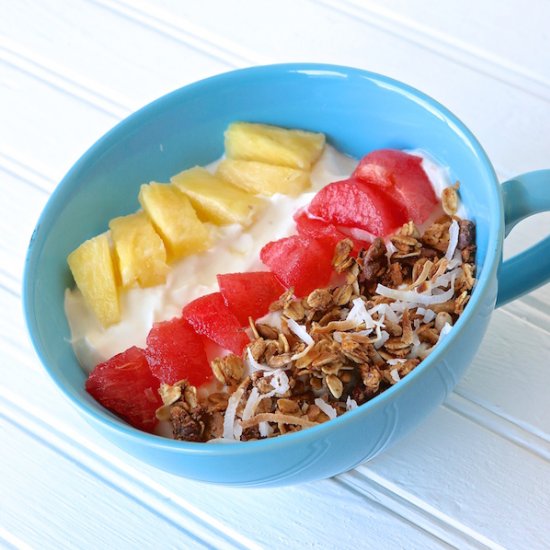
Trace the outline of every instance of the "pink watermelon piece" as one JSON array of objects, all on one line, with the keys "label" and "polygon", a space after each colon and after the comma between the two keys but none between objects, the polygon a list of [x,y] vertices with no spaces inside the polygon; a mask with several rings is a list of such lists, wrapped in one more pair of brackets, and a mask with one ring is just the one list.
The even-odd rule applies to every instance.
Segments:
[{"label": "pink watermelon piece", "polygon": [[401,204],[406,211],[408,218],[419,224],[424,222],[433,211],[438,201],[430,181],[422,166],[422,159],[399,150],[389,149],[384,149],[371,152],[362,159],[354,172],[353,177],[364,183],[381,188]]},{"label": "pink watermelon piece", "polygon": [[294,287],[294,294],[299,297],[305,296],[315,289],[327,286],[333,272],[331,264],[335,249],[323,239],[317,239],[296,235],[267,243],[260,252],[261,261],[274,273],[286,288]]},{"label": "pink watermelon piece", "polygon": [[281,296],[285,290],[283,286],[272,272],[246,272],[217,275],[220,291],[227,305],[239,321],[242,326],[248,326],[248,317],[256,319],[268,313],[269,306]]},{"label": "pink watermelon piece", "polygon": [[134,346],[102,363],[96,366],[86,381],[85,388],[98,402],[136,428],[149,432],[153,431],[157,423],[155,412],[162,404],[158,391],[160,381],[152,374],[143,350]]},{"label": "pink watermelon piece", "polygon": [[212,372],[209,365],[201,338],[186,320],[178,317],[171,320],[154,324],[147,338],[147,346],[145,353],[152,373],[161,381],[170,384],[185,379],[192,385],[199,386],[212,379]]},{"label": "pink watermelon piece", "polygon": [[334,248],[338,242],[349,237],[354,243],[354,253],[358,253],[362,248],[367,249],[371,246],[369,242],[357,239],[339,230],[336,226],[321,219],[311,218],[305,209],[300,209],[294,216],[298,233],[301,236],[325,240]]},{"label": "pink watermelon piece", "polygon": [[408,221],[406,212],[402,205],[379,187],[365,184],[354,178],[332,183],[326,186],[318,192],[309,205],[308,212],[315,217],[320,218],[332,224],[363,229],[376,236],[383,236],[387,235]]},{"label": "pink watermelon piece", "polygon": [[183,308],[183,316],[192,326],[197,333],[206,336],[223,348],[240,356],[244,348],[250,341],[243,329],[241,323],[226,304],[222,295],[219,291],[199,298],[191,302]]}]

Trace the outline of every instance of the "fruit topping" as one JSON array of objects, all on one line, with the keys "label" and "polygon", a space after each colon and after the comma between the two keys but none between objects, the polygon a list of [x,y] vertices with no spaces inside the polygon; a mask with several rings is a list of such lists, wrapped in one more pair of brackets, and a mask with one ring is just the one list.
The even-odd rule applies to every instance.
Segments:
[{"label": "fruit topping", "polygon": [[305,210],[301,209],[293,216],[296,223],[298,234],[302,236],[325,240],[334,248],[338,242],[344,239],[349,238],[353,241],[355,254],[361,250],[369,247],[371,243],[362,240],[354,239],[345,233],[341,231],[334,225],[323,220],[310,217]]},{"label": "fruit topping", "polygon": [[232,352],[240,355],[244,347],[249,343],[249,339],[244,331],[240,322],[227,306],[221,293],[217,292],[195,299],[183,308],[183,318],[188,321],[197,333],[206,336],[223,348]]},{"label": "fruit topping", "polygon": [[219,225],[237,223],[248,225],[253,221],[253,217],[264,201],[250,194],[220,178],[213,175],[204,168],[198,166],[179,173],[171,178],[171,182],[190,199],[191,203],[201,220]]},{"label": "fruit topping", "polygon": [[209,245],[209,236],[207,228],[199,219],[188,198],[174,186],[170,184],[153,183],[141,185],[138,199],[140,203],[164,241],[166,247],[171,260],[177,259],[189,254],[205,250]]},{"label": "fruit topping", "polygon": [[285,290],[275,275],[271,272],[246,272],[217,275],[219,287],[226,304],[238,319],[242,326],[248,326],[248,317],[256,319],[268,313],[269,307]]},{"label": "fruit topping", "polygon": [[146,431],[152,432],[157,422],[155,412],[162,404],[158,391],[160,383],[158,379],[152,374],[143,350],[134,346],[102,363],[95,367],[86,382],[86,390],[100,403],[136,428]]},{"label": "fruit topping", "polygon": [[304,296],[316,288],[325,286],[329,283],[332,273],[331,260],[335,249],[325,240],[295,235],[267,243],[260,252],[260,257],[262,261],[278,278],[287,288],[293,287],[297,296]]},{"label": "fruit topping", "polygon": [[225,133],[225,148],[227,157],[233,159],[250,160],[294,168],[309,170],[321,155],[325,144],[325,134],[296,130],[291,130],[268,125],[239,122],[230,125]]},{"label": "fruit topping", "polygon": [[116,279],[116,274],[108,237],[106,232],[84,242],[68,256],[67,260],[74,279],[81,292],[88,306],[94,313],[102,325],[106,327],[118,322],[120,318],[120,310]]},{"label": "fruit topping", "polygon": [[136,286],[144,287],[155,286],[164,282],[169,268],[166,262],[166,251],[163,241],[154,229],[146,214],[142,211],[129,215],[112,219],[109,224],[111,232],[123,288],[128,288]]},{"label": "fruit topping", "polygon": [[422,158],[398,150],[388,149],[372,151],[362,159],[354,172],[353,177],[372,186],[377,186],[383,189],[405,208],[408,218],[419,224],[423,223],[431,214],[438,201],[430,181],[422,166]]},{"label": "fruit topping", "polygon": [[279,166],[256,161],[229,159],[222,160],[217,169],[216,175],[232,184],[252,193],[260,193],[266,195],[272,195],[276,193],[286,194],[295,196],[301,193],[310,186],[310,171],[283,166]]},{"label": "fruit topping", "polygon": [[312,215],[333,224],[362,229],[376,236],[385,236],[408,221],[405,209],[396,201],[379,187],[365,184],[354,178],[345,180],[332,183],[326,186],[318,192],[309,205],[308,212]]},{"label": "fruit topping", "polygon": [[212,373],[204,349],[202,339],[185,319],[179,318],[154,324],[147,338],[147,346],[145,352],[151,371],[160,381],[170,384],[185,379],[192,385],[199,386],[211,379]]}]

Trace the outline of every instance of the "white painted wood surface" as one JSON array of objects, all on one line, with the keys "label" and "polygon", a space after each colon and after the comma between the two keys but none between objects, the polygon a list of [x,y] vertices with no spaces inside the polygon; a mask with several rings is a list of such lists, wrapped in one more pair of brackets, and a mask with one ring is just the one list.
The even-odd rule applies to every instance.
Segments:
[{"label": "white painted wood surface", "polygon": [[[496,312],[477,358],[453,394],[416,432],[380,458],[336,478],[289,488],[244,490],[207,486],[162,473],[127,456],[95,434],[64,399],[45,374],[28,341],[20,304],[22,269],[27,243],[40,211],[54,187],[71,165],[96,139],[127,114],[172,89],[213,74],[255,64],[303,60],[351,65],[381,72],[414,85],[447,105],[477,134],[502,178],[532,169],[550,167],[550,4],[544,0],[420,1],[301,0],[261,1],[91,0],[16,2],[0,1],[0,363],[3,380],[0,389],[0,541],[5,547],[30,548],[363,548],[550,548],[550,289],[548,285]],[[550,215],[544,214],[520,225],[506,242],[506,254],[515,253],[550,229]]]}]

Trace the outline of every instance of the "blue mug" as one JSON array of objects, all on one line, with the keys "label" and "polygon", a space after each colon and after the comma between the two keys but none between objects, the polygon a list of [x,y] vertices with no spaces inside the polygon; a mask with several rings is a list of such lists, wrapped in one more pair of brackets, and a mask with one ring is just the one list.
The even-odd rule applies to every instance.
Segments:
[{"label": "blue mug", "polygon": [[[387,77],[354,68],[313,64],[287,64],[251,68],[223,74],[190,85],[166,95],[127,118],[104,136],[75,164],[52,195],[41,216],[30,243],[24,279],[24,308],[29,331],[37,352],[52,379],[93,428],[131,455],[169,472],[189,478],[228,485],[272,486],[303,482],[344,472],[374,457],[408,433],[450,393],[474,357],[495,308],[550,280],[550,238],[502,264],[502,241],[515,224],[529,215],[550,209],[550,170],[544,170],[519,176],[500,186],[490,161],[475,137],[450,111],[423,93]],[[211,162],[223,154],[223,133],[228,124],[239,119],[322,132],[337,149],[357,158],[376,148],[426,149],[441,163],[450,167],[452,178],[460,181],[460,193],[470,218],[476,222],[478,281],[466,309],[447,338],[406,378],[369,402],[325,424],[276,438],[243,443],[203,444],[176,441],[137,431],[103,408],[84,391],[85,376],[69,344],[70,333],[63,309],[64,289],[72,284],[65,257],[84,240],[105,230],[109,219],[138,210],[137,193],[140,184],[152,180],[162,181],[185,168]]]}]

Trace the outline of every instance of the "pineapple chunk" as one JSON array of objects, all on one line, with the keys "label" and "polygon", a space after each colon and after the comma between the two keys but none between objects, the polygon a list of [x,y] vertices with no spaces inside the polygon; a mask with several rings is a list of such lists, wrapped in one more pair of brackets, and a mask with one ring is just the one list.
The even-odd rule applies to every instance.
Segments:
[{"label": "pineapple chunk", "polygon": [[210,236],[207,228],[199,219],[188,198],[171,184],[162,184],[153,182],[141,186],[138,198],[141,205],[164,241],[170,260],[174,260],[189,254],[205,250],[210,245]]},{"label": "pineapple chunk", "polygon": [[123,287],[128,288],[138,285],[142,287],[155,286],[164,282],[169,269],[166,263],[166,250],[162,239],[156,232],[147,216],[144,212],[138,212],[133,214],[112,219],[109,224],[111,231],[118,263],[119,270]]},{"label": "pineapple chunk", "polygon": [[105,328],[120,321],[120,310],[119,299],[116,284],[116,278],[109,240],[107,233],[103,233],[83,243],[68,256],[67,260],[74,279],[84,298],[86,303]]},{"label": "pineapple chunk", "polygon": [[325,144],[325,134],[294,130],[290,130],[269,125],[240,122],[231,124],[225,132],[225,150],[228,158],[244,160],[253,160],[287,167],[309,170],[321,155]]},{"label": "pineapple chunk", "polygon": [[298,195],[310,186],[310,172],[284,166],[278,166],[255,161],[225,159],[218,165],[217,176],[249,192],[270,195],[277,193],[292,195]]},{"label": "pineapple chunk", "polygon": [[213,175],[204,168],[198,166],[182,172],[172,177],[171,181],[177,188],[188,196],[200,219],[219,225],[235,223],[247,225],[251,222],[254,214],[263,203],[262,200],[232,185]]}]

